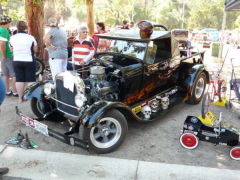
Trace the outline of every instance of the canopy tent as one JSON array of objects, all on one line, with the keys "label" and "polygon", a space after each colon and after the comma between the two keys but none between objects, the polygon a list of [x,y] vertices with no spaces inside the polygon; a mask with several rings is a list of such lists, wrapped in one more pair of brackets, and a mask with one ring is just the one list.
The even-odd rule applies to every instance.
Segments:
[{"label": "canopy tent", "polygon": [[240,9],[240,0],[226,0],[225,5],[225,11],[239,11]]}]

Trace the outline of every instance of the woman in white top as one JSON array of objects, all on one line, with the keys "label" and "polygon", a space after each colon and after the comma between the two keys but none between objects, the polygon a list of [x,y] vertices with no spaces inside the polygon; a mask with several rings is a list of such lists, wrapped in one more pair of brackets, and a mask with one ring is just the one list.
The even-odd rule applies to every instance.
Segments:
[{"label": "woman in white top", "polygon": [[36,81],[36,61],[34,55],[37,51],[38,47],[37,48],[37,43],[34,37],[26,33],[27,26],[25,22],[20,20],[17,24],[17,34],[11,36],[10,41],[9,40],[12,52],[13,51],[14,58],[13,59],[13,65],[16,76],[16,87],[19,97],[19,102],[22,102],[22,98],[24,90],[25,84],[26,84],[30,85]]}]

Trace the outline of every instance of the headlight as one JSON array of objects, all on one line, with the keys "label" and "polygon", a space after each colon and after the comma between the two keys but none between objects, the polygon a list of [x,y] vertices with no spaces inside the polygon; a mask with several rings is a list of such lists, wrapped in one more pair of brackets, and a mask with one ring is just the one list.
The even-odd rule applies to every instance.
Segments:
[{"label": "headlight", "polygon": [[75,103],[78,107],[82,107],[84,102],[87,100],[85,96],[83,94],[79,94],[79,92],[75,97]]},{"label": "headlight", "polygon": [[47,96],[53,93],[55,88],[54,85],[55,84],[48,83],[44,85],[44,92]]}]

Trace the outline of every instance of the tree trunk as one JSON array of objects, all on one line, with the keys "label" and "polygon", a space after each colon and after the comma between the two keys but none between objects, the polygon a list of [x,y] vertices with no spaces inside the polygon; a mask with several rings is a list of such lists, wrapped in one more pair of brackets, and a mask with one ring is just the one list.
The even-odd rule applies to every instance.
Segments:
[{"label": "tree trunk", "polygon": [[86,0],[87,10],[87,23],[89,30],[89,34],[91,37],[94,33],[94,13],[93,9],[94,5],[94,0]]},{"label": "tree trunk", "polygon": [[25,0],[26,19],[28,26],[28,33],[35,37],[36,40],[38,45],[38,53],[35,55],[38,57],[43,58],[44,48],[43,35],[44,37],[44,5],[45,1],[43,0],[39,3],[34,3],[33,0]]}]

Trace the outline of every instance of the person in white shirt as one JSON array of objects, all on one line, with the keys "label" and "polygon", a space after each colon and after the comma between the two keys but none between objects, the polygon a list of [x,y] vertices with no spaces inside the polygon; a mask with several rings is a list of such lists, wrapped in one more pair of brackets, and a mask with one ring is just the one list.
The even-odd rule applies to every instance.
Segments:
[{"label": "person in white shirt", "polygon": [[38,50],[37,43],[34,37],[26,33],[27,25],[24,21],[19,21],[17,24],[17,34],[11,36],[10,41],[10,46],[14,56],[13,61],[13,65],[16,76],[16,86],[19,97],[19,102],[22,102],[22,98],[24,90],[26,84],[30,85],[36,81],[36,61],[34,55],[37,51]]}]

